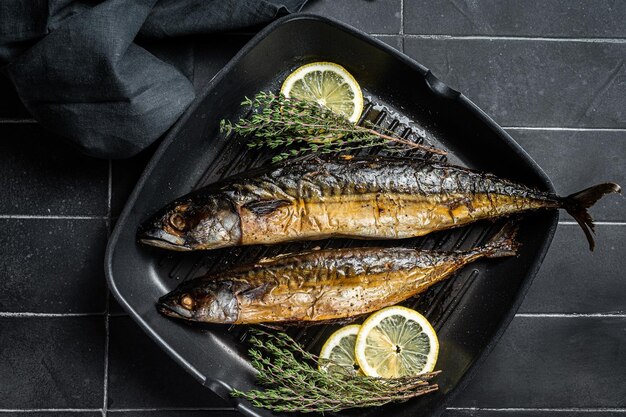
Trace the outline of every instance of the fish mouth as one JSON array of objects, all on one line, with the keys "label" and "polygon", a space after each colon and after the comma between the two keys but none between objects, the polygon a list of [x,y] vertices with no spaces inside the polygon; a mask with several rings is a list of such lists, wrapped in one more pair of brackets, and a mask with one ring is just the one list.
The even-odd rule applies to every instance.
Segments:
[{"label": "fish mouth", "polygon": [[153,229],[149,230],[141,229],[137,233],[138,241],[144,244],[170,250],[181,251],[189,251],[192,249],[185,246],[185,241],[182,237],[176,236],[159,229]]},{"label": "fish mouth", "polygon": [[161,298],[156,305],[158,312],[166,316],[182,319],[188,319],[188,320],[192,318],[192,312],[181,307],[177,306],[173,306],[164,301]]},{"label": "fish mouth", "polygon": [[191,251],[191,249],[184,246],[179,246],[175,244],[171,243],[167,241],[153,238],[139,238],[139,242],[152,246],[170,250],[179,251]]}]

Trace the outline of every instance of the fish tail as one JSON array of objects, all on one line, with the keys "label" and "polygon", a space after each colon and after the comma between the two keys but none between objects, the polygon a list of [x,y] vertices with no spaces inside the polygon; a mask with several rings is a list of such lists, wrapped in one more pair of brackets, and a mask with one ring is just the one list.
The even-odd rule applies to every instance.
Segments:
[{"label": "fish tail", "polygon": [[492,258],[515,256],[520,245],[515,239],[518,229],[517,225],[512,222],[509,222],[503,226],[501,230],[481,249],[485,257]]},{"label": "fish tail", "polygon": [[593,219],[587,210],[592,206],[602,197],[607,194],[614,193],[621,193],[621,188],[618,184],[612,183],[605,183],[593,186],[576,193],[570,195],[562,199],[563,208],[572,216],[581,227],[588,241],[590,250],[593,251],[595,247],[594,235],[594,226]]}]

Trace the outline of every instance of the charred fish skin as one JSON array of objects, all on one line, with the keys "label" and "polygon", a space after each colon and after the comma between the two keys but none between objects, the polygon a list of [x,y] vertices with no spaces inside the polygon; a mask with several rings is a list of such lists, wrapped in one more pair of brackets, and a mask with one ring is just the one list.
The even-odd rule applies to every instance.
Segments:
[{"label": "charred fish skin", "polygon": [[361,239],[391,239],[421,236],[431,232],[460,226],[482,219],[491,219],[531,210],[564,208],[580,222],[592,248],[593,244],[593,223],[586,210],[605,194],[620,191],[618,184],[601,184],[568,197],[562,197],[536,190],[496,176],[456,166],[434,163],[425,160],[394,157],[356,157],[352,159],[309,157],[232,177],[188,195],[173,203],[152,219],[139,233],[139,239],[146,243],[175,250],[200,250],[239,245],[270,244],[301,240],[315,240],[333,237],[345,237]]},{"label": "charred fish skin", "polygon": [[239,209],[242,228],[242,244],[262,244],[333,237],[345,237],[367,239],[389,239],[414,237],[475,221],[543,207],[559,207],[559,201],[555,196],[539,192],[487,174],[482,174],[461,168],[402,158],[356,158],[349,161],[312,159],[300,164],[288,165],[246,182],[244,186],[234,183],[228,194]]},{"label": "charred fish skin", "polygon": [[320,322],[358,316],[398,303],[424,291],[432,285],[448,277],[465,265],[483,257],[498,257],[515,255],[517,247],[512,229],[507,228],[486,245],[468,251],[444,252],[435,252],[404,248],[363,248],[309,251],[262,260],[254,264],[240,267],[215,275],[209,275],[189,281],[160,299],[158,305],[159,311],[168,316],[199,322],[235,324],[276,323],[301,323]]}]

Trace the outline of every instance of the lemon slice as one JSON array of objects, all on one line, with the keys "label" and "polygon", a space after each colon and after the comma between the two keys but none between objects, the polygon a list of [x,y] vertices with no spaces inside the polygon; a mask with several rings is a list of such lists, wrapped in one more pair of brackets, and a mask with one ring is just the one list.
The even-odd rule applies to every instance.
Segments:
[{"label": "lemon slice", "polygon": [[301,66],[293,72],[285,79],[280,92],[286,97],[291,97],[305,100],[314,101],[345,117],[354,123],[358,121],[363,109],[363,98],[360,86],[354,78],[346,69],[339,65],[331,62],[316,62]]},{"label": "lemon slice", "polygon": [[359,325],[348,325],[338,330],[331,335],[322,347],[319,357],[323,359],[327,359],[332,362],[328,363],[323,361],[320,364],[320,369],[332,373],[336,372],[341,373],[349,372],[349,374],[356,375],[359,373],[358,366],[355,357],[355,343],[357,335],[361,326]]},{"label": "lemon slice", "polygon": [[381,310],[368,317],[362,325],[356,340],[355,355],[362,372],[369,376],[388,378],[395,378],[407,376],[413,376],[433,370],[437,359],[439,346],[435,331],[425,317],[413,310],[399,306],[393,306]]}]

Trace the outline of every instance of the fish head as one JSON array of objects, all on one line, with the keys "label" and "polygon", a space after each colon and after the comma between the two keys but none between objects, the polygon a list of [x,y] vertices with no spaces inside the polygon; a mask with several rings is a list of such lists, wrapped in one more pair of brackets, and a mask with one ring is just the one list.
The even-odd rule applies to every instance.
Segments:
[{"label": "fish head", "polygon": [[227,195],[212,195],[204,197],[200,195],[189,195],[171,203],[150,218],[140,226],[137,235],[138,240],[142,243],[166,249],[180,251],[205,250],[237,245],[240,241],[241,237],[240,217]]},{"label": "fish head", "polygon": [[194,280],[184,283],[174,290],[160,298],[157,303],[157,308],[159,312],[167,316],[186,320],[211,323],[234,323],[239,315],[239,305],[236,297],[232,289],[232,283],[225,281],[208,282],[204,280]]}]

